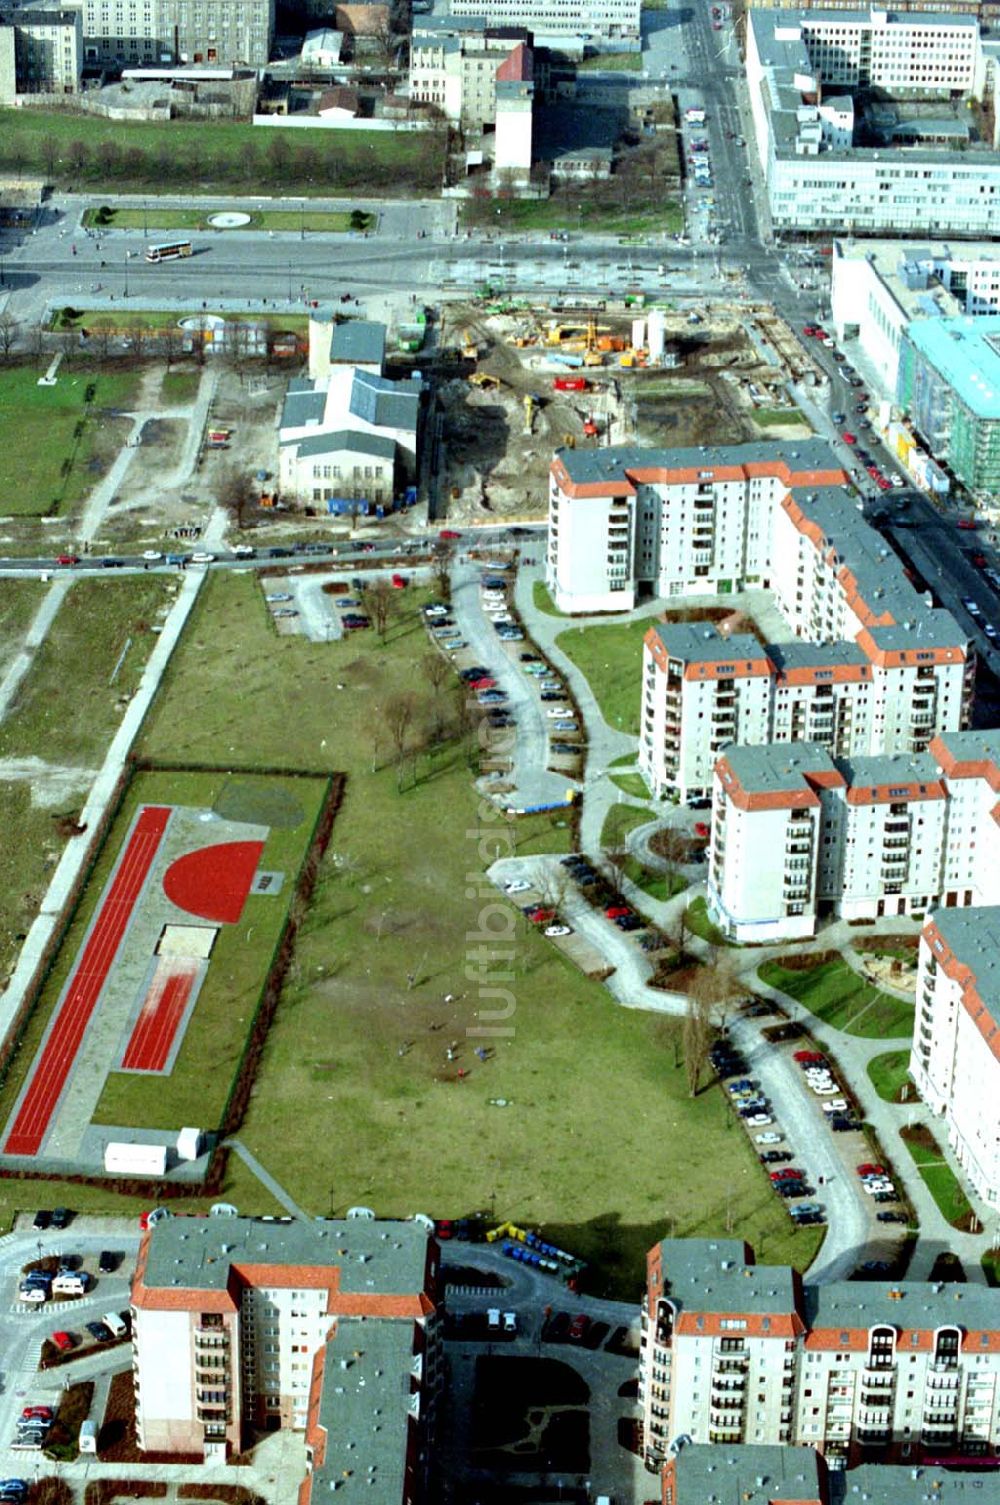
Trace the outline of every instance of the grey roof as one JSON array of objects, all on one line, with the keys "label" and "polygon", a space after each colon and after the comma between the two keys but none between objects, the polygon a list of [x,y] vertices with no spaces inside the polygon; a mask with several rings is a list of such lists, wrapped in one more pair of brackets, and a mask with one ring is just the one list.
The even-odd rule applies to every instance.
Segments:
[{"label": "grey roof", "polygon": [[710,445],[676,448],[635,445],[621,445],[590,449],[558,449],[557,454],[571,479],[583,483],[602,481],[621,475],[624,470],[659,465],[668,468],[711,468],[763,462],[782,456],[805,468],[843,468],[827,443],[817,438],[807,438],[791,444],[776,445],[774,441],[760,441],[739,445]]},{"label": "grey roof", "polygon": [[302,438],[293,438],[282,442],[297,447],[298,458],[304,458],[337,452],[349,452],[362,456],[394,460],[396,449],[395,441],[385,436],[361,431],[338,430],[324,432]]},{"label": "grey roof", "polygon": [[312,1221],[222,1216],[176,1216],[157,1221],[150,1231],[144,1282],[147,1288],[226,1290],[231,1264],[336,1266],[340,1272],[339,1289],[346,1293],[413,1294],[425,1290],[428,1230],[416,1222],[354,1219]]},{"label": "grey roof", "polygon": [[850,787],[860,792],[867,786],[874,787],[897,784],[914,784],[925,786],[939,780],[939,770],[936,760],[927,751],[912,754],[888,753],[837,759],[837,766],[845,776]]},{"label": "grey roof", "polygon": [[362,320],[349,320],[335,325],[331,336],[330,359],[332,363],[345,364],[383,365],[386,342],[386,326],[381,322]]},{"label": "grey roof", "polygon": [[326,394],[325,390],[317,390],[315,383],[310,378],[300,378],[290,382],[283,405],[280,428],[298,427],[321,423],[325,414]]},{"label": "grey roof", "polygon": [[348,410],[354,416],[379,427],[390,427],[416,432],[422,382],[417,379],[395,381],[360,370],[354,374]]},{"label": "grey roof", "polygon": [[1000,906],[944,908],[935,911],[931,917],[945,942],[964,967],[968,967],[972,975],[971,982],[994,1022],[1000,1024]]},{"label": "grey roof", "polygon": [[[973,1332],[986,1330],[994,1334],[997,1324],[998,1298],[995,1290],[973,1283],[963,1284],[883,1280],[857,1282],[844,1281],[804,1285],[804,1314],[809,1327],[838,1329],[863,1328],[884,1323],[905,1331],[932,1329],[954,1323]],[[905,1336],[899,1353],[906,1353]],[[970,1351],[976,1351],[974,1338],[970,1344]]]},{"label": "grey roof", "polygon": [[831,668],[843,665],[853,665],[867,668],[869,664],[868,656],[854,643],[845,640],[826,643],[813,643],[799,639],[793,639],[786,642],[766,645],[765,652],[780,673],[800,668],[818,669]]},{"label": "grey roof", "polygon": [[311,1500],[318,1505],[336,1488],[339,1500],[392,1501],[403,1500],[410,1421],[411,1390],[407,1379],[413,1363],[414,1329],[413,1321],[340,1321],[326,1346],[318,1425],[326,1431],[325,1457],[311,1475]]},{"label": "grey roof", "polygon": [[714,624],[709,622],[692,623],[669,622],[654,624],[654,630],[670,657],[689,663],[715,663],[754,659],[759,661],[764,652],[759,642],[751,634],[735,634],[729,637],[720,634]]},{"label": "grey roof", "polygon": [[880,1464],[876,1466],[866,1464],[847,1471],[834,1471],[829,1475],[831,1500],[837,1505],[851,1505],[860,1500],[874,1505],[925,1505],[930,1499],[937,1505],[969,1505],[970,1490],[975,1489],[976,1505],[997,1505],[1000,1500],[1000,1481],[995,1474],[952,1472],[923,1464],[908,1466]]},{"label": "grey roof", "polygon": [[810,773],[835,773],[838,767],[828,750],[821,744],[814,742],[791,741],[756,745],[739,744],[726,747],[725,758],[742,788],[749,793],[795,793],[812,792],[805,776]]},{"label": "grey roof", "polygon": [[787,1314],[796,1309],[796,1276],[790,1267],[757,1265],[750,1261],[748,1248],[740,1239],[665,1239],[660,1244],[664,1293],[679,1311],[687,1309],[715,1314],[734,1312],[762,1315]]},{"label": "grey roof", "polygon": [[701,1505],[710,1500],[722,1505],[767,1505],[773,1501],[796,1501],[821,1500],[825,1496],[820,1484],[820,1466],[816,1450],[808,1446],[687,1444],[678,1452],[675,1466],[676,1496],[683,1505]]},{"label": "grey roof", "polygon": [[973,762],[986,761],[1000,766],[1000,727],[994,728],[939,732],[937,738],[954,758],[963,762]]}]

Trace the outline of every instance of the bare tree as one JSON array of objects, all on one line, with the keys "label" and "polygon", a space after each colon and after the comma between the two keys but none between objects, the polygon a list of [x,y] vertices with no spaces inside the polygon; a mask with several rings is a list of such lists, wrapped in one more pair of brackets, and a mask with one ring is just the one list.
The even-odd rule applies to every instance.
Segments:
[{"label": "bare tree", "polygon": [[664,826],[655,832],[649,840],[649,849],[662,860],[667,874],[672,880],[676,876],[679,870],[688,859],[690,847],[690,840],[686,833],[676,827]]},{"label": "bare tree", "polygon": [[168,324],[159,332],[160,347],[164,355],[167,369],[177,360],[182,348],[180,330],[174,325]]},{"label": "bare tree", "polygon": [[0,315],[0,359],[5,363],[9,361],[17,339],[19,327],[18,323],[7,310]]},{"label": "bare tree", "polygon": [[222,475],[218,488],[218,501],[241,531],[246,527],[256,507],[257,493],[255,484],[250,474],[236,466],[230,466]]},{"label": "bare tree", "polygon": [[450,599],[451,583],[450,573],[454,560],[454,547],[445,540],[435,545],[434,552],[434,562],[435,582],[438,592],[442,598],[446,600]]},{"label": "bare tree", "polygon": [[370,773],[375,774],[378,769],[378,759],[384,743],[386,731],[380,708],[376,705],[372,714],[366,723],[365,730],[371,749],[371,758]]},{"label": "bare tree", "polygon": [[708,1006],[693,987],[688,996],[687,1010],[685,1015],[683,1033],[684,1064],[689,1095],[694,1098],[700,1090],[702,1075],[708,1062],[713,1034]]},{"label": "bare tree", "polygon": [[630,855],[625,847],[613,846],[603,850],[602,855],[609,879],[612,884],[617,896],[621,895],[622,885]]},{"label": "bare tree", "polygon": [[692,996],[697,998],[713,1031],[725,1032],[730,1010],[742,992],[729,959],[724,957],[701,966],[692,980],[690,991]]},{"label": "bare tree", "polygon": [[362,593],[362,601],[365,612],[371,619],[383,642],[386,638],[389,623],[395,607],[395,597],[392,589],[385,580],[375,580],[365,587]]},{"label": "bare tree", "polygon": [[432,740],[439,741],[442,735],[444,719],[441,701],[441,692],[446,681],[451,675],[451,666],[443,655],[435,651],[429,651],[423,655],[421,662],[422,671],[432,690]]},{"label": "bare tree", "polygon": [[397,789],[402,790],[403,767],[410,733],[414,720],[418,703],[416,695],[411,691],[404,691],[392,696],[385,706],[383,716],[386,729],[395,753],[397,772]]}]

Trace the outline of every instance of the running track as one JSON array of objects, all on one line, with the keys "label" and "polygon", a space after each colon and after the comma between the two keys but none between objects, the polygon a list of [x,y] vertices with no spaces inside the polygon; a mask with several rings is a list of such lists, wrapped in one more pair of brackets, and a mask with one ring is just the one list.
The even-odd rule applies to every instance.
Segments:
[{"label": "running track", "polygon": [[143,807],[75,968],[3,1149],[8,1155],[35,1156],[40,1149],[55,1108],[70,1073],[86,1029],[121,942],[136,901],[144,885],[171,813],[168,807]]},{"label": "running track", "polygon": [[161,977],[155,975],[131,1035],[122,1060],[122,1070],[164,1072],[177,1029],[186,1009],[198,971],[197,963],[175,961],[166,965],[178,968]]}]

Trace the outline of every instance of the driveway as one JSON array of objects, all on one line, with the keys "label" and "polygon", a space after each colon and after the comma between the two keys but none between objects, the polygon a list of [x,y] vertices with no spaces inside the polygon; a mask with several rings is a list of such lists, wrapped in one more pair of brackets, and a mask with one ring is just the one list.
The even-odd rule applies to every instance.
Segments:
[{"label": "driveway", "polygon": [[[547,769],[549,722],[532,681],[523,673],[515,656],[509,656],[482,608],[480,590],[482,566],[459,565],[453,570],[451,582],[452,615],[474,661],[488,668],[508,697],[510,711],[516,719],[512,740],[513,779],[515,790],[504,795],[504,803],[524,809],[565,803],[569,792],[579,787],[575,780]],[[515,649],[530,649],[530,643],[512,644]]]}]

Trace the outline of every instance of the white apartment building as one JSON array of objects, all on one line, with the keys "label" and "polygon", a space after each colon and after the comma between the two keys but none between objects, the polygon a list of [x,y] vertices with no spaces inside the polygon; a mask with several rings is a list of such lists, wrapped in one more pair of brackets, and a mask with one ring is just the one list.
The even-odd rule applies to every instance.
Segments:
[{"label": "white apartment building", "polygon": [[450,0],[451,17],[484,17],[490,27],[526,27],[534,33],[536,42],[542,43],[548,39],[580,38],[596,42],[622,40],[639,42],[641,35],[640,22],[641,0],[549,0],[487,0]]},{"label": "white apartment building", "polygon": [[756,151],[767,186],[771,219],[774,229],[831,230],[837,233],[991,236],[1000,231],[1000,156],[991,145],[975,142],[960,121],[915,119],[899,123],[890,142],[881,146],[851,147],[831,125],[823,98],[824,88],[873,88],[892,98],[983,94],[987,69],[975,16],[805,11],[793,16],[779,10],[750,9],[747,20],[746,71]]},{"label": "white apartment building", "polygon": [[468,130],[480,130],[497,122],[497,80],[509,77],[511,61],[517,60],[516,76],[531,80],[531,36],[523,27],[491,27],[481,15],[460,17],[415,16],[411,44],[410,71],[410,96],[413,101],[436,105],[449,121]]},{"label": "white apartment building", "polygon": [[811,937],[821,919],[834,915],[849,919],[922,913],[940,903],[948,907],[995,903],[1000,897],[997,838],[978,815],[991,792],[984,750],[989,752],[992,767],[1000,767],[1000,730],[944,732],[934,738],[926,752],[835,759],[821,744],[800,742],[727,748],[716,766],[707,888],[709,909],[727,934],[742,942]]},{"label": "white apartment building", "polygon": [[79,92],[83,57],[82,15],[78,8],[60,8],[39,0],[30,0],[26,4],[0,14],[0,105],[12,106],[18,96],[42,93],[71,95]]},{"label": "white apartment building", "polygon": [[[833,1469],[867,1461],[920,1463],[925,1457],[990,1453],[1000,1440],[1000,1303],[986,1286],[899,1281],[809,1283],[788,1267],[755,1266],[751,1251],[740,1240],[667,1239],[649,1251],[640,1343],[640,1387],[647,1467],[658,1469],[676,1452],[681,1459],[690,1444],[712,1444],[721,1473],[727,1453],[741,1444],[808,1446],[822,1454]],[[719,1480],[710,1493],[673,1498],[668,1505],[741,1498]],[[907,1499],[891,1492],[875,1499]],[[920,1499],[938,1499],[924,1487]],[[678,1479],[667,1467],[664,1482]],[[815,1498],[807,1488],[799,1498]]]},{"label": "white apartment building", "polygon": [[268,62],[274,32],[275,0],[153,0],[83,0],[83,39],[85,63],[129,67],[183,63],[262,66]]},{"label": "white apartment building", "polygon": [[[419,1392],[432,1399],[439,1380],[437,1319],[438,1248],[421,1223],[375,1221],[373,1216],[307,1223],[280,1219],[252,1219],[229,1215],[163,1218],[147,1230],[141,1243],[132,1294],[137,1437],[144,1451],[204,1454],[218,1459],[241,1449],[253,1432],[290,1428],[315,1434],[321,1401],[330,1406],[358,1385],[340,1374],[358,1368],[371,1342],[392,1343],[406,1359],[380,1386],[369,1377],[371,1405],[387,1395],[384,1429],[394,1434],[396,1451],[405,1459],[409,1419],[420,1417]],[[333,1396],[323,1384],[324,1364],[343,1388]],[[365,1467],[365,1442],[360,1439],[355,1468]]]},{"label": "white apartment building", "polygon": [[921,937],[916,1000],[917,1012],[910,1061],[911,1074],[925,1103],[945,1120],[949,1143],[975,1190],[989,1205],[1000,1205],[1000,969],[1000,907],[938,909],[926,923]]},{"label": "white apartment building", "polygon": [[826,443],[812,439],[789,445],[762,442],[739,446],[709,446],[672,450],[631,446],[557,451],[550,470],[547,582],[560,611],[582,613],[630,610],[640,593],[671,597],[723,592],[770,583],[774,511],[790,492],[810,493],[846,485],[847,477]]}]

